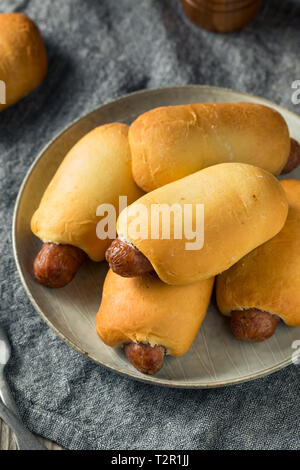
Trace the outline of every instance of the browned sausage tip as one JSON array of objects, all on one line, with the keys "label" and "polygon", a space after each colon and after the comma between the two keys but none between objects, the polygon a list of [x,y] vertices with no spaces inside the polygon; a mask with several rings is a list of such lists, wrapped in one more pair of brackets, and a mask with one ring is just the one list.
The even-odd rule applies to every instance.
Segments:
[{"label": "browned sausage tip", "polygon": [[286,164],[282,171],[282,175],[290,172],[296,168],[297,168],[300,163],[300,146],[298,142],[295,139],[291,138],[291,144],[290,153]]},{"label": "browned sausage tip", "polygon": [[44,243],[34,262],[34,274],[37,281],[45,286],[55,288],[63,287],[71,281],[86,257],[85,253],[79,248],[69,245],[62,245],[50,243]]},{"label": "browned sausage tip", "polygon": [[149,260],[135,247],[124,242],[118,238],[113,241],[111,245],[106,252],[106,259],[110,266],[113,271],[117,274],[123,277],[135,277],[140,276],[146,273],[153,271],[153,268]]},{"label": "browned sausage tip", "polygon": [[260,342],[269,338],[273,335],[280,320],[278,316],[253,308],[254,309],[232,311],[231,316],[231,331],[236,338],[247,341]]},{"label": "browned sausage tip", "polygon": [[157,345],[153,346],[148,344],[140,343],[133,343],[133,342],[125,345],[124,349],[127,357],[133,366],[138,370],[143,373],[147,374],[152,375],[158,372],[161,368],[163,364],[165,353],[165,347]]}]

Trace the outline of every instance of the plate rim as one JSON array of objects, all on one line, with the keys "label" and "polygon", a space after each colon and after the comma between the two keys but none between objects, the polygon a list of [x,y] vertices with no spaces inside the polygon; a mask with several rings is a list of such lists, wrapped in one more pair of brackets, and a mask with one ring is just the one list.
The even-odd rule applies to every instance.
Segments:
[{"label": "plate rim", "polygon": [[268,368],[247,376],[240,376],[234,379],[222,380],[221,381],[196,383],[197,382],[186,382],[182,383],[177,380],[163,379],[153,376],[142,376],[138,375],[133,371],[124,371],[120,368],[112,366],[106,363],[101,361],[74,343],[70,338],[55,327],[41,309],[33,297],[26,283],[20,262],[19,263],[16,229],[20,203],[25,189],[27,185],[32,172],[45,153],[55,142],[80,121],[87,118],[94,113],[113,104],[121,104],[122,101],[134,96],[150,94],[161,91],[173,91],[185,89],[206,89],[234,93],[262,101],[267,105],[274,106],[295,118],[300,120],[300,118],[297,114],[282,106],[265,98],[252,94],[228,88],[206,85],[191,84],[193,85],[188,85],[165,87],[161,87],[150,89],[140,90],[123,95],[115,99],[110,100],[75,119],[54,136],[47,144],[43,146],[29,167],[23,179],[16,198],[13,211],[12,224],[12,242],[13,254],[19,276],[26,294],[35,310],[51,330],[62,340],[69,346],[87,358],[99,365],[122,376],[148,384],[170,388],[185,389],[211,389],[232,386],[262,378],[274,373],[292,364],[292,357],[288,358]]}]

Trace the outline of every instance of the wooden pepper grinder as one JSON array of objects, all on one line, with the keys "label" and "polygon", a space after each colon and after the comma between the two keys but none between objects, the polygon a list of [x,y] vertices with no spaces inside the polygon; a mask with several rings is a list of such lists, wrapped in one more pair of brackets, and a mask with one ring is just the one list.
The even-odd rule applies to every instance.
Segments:
[{"label": "wooden pepper grinder", "polygon": [[221,33],[232,32],[243,28],[254,19],[261,5],[262,0],[181,0],[186,15],[195,23],[199,26],[208,30]]}]

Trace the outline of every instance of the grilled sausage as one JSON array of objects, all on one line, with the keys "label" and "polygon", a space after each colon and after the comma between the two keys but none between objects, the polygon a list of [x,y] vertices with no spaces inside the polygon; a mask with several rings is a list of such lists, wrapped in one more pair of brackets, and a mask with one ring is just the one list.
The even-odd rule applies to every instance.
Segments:
[{"label": "grilled sausage", "polygon": [[296,168],[297,168],[300,163],[300,146],[298,142],[295,139],[291,138],[291,147],[289,156],[286,164],[282,171],[282,175],[290,172]]},{"label": "grilled sausage", "polygon": [[149,261],[137,248],[132,245],[125,242],[117,238],[117,239],[113,241],[111,245],[106,252],[106,259],[110,266],[113,271],[123,277],[135,277],[153,271],[153,267]]},{"label": "grilled sausage", "polygon": [[69,245],[62,245],[51,243],[44,243],[34,262],[34,276],[39,283],[48,287],[56,288],[63,287],[71,281],[86,257],[85,253],[79,248]]},{"label": "grilled sausage", "polygon": [[242,310],[236,310],[231,313],[231,330],[236,338],[247,341],[260,342],[269,338],[273,335],[280,320],[278,316],[253,308],[254,309]]},{"label": "grilled sausage", "polygon": [[148,344],[140,343],[132,343],[125,344],[125,348],[124,346],[126,356],[134,367],[141,372],[147,374],[152,375],[156,373],[160,370],[163,365],[164,358],[165,354],[165,347],[158,345],[152,346]]}]

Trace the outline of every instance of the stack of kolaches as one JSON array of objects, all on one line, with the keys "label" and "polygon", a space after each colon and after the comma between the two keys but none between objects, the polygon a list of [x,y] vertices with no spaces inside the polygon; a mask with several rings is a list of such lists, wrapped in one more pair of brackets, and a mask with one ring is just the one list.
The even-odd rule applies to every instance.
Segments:
[{"label": "stack of kolaches", "polygon": [[[141,372],[154,374],[162,367],[165,354],[180,356],[190,348],[206,314],[216,277],[217,303],[222,314],[230,316],[233,335],[241,339],[261,341],[272,335],[280,319],[290,325],[300,325],[300,181],[292,180],[279,182],[276,176],[293,170],[300,161],[300,146],[290,137],[287,124],[279,113],[268,107],[252,103],[211,103],[157,108],[142,115],[128,127],[124,124],[114,123],[96,128],[80,140],[68,153],[48,187],[31,221],[32,230],[44,243],[34,262],[34,275],[40,283],[50,287],[63,287],[71,280],[87,256],[95,261],[107,260],[111,266],[104,284],[101,304],[97,317],[97,332],[104,343],[112,347],[123,346],[129,360]],[[118,196],[127,196],[129,206],[118,215],[116,239],[100,239],[96,231],[98,221],[97,208],[100,204],[112,204],[118,212]],[[150,230],[153,214],[152,207],[176,208],[184,217],[169,217],[168,236],[164,236],[163,217],[156,218],[156,237]],[[197,207],[202,207],[202,226],[198,226]],[[191,236],[185,230],[187,223],[196,229]],[[200,234],[200,228],[203,232],[201,245],[193,244]],[[136,231],[137,213],[140,227]]]},{"label": "stack of kolaches", "polygon": [[[300,324],[300,180],[277,180],[276,176],[293,170],[300,163],[300,145],[290,136],[286,121],[274,109],[254,103],[202,103],[157,108],[138,117],[130,126],[119,123],[111,123],[96,128],[83,137],[67,154],[46,190],[31,221],[32,232],[42,240],[43,244],[33,263],[33,273],[39,283],[48,287],[62,287],[69,283],[87,257],[96,262],[108,260],[110,267],[104,286],[101,305],[97,317],[97,331],[101,339],[111,347],[124,346],[127,357],[138,370],[150,374],[156,373],[162,366],[165,354],[179,356],[188,351],[204,319],[210,300],[215,278],[217,303],[221,313],[230,317],[231,330],[238,339],[260,342],[272,336],[280,320],[293,327]],[[14,104],[41,84],[47,74],[47,53],[38,28],[27,16],[19,13],[0,14],[0,111]],[[97,211],[102,204],[112,206],[118,218],[117,226],[108,231],[109,239],[98,232],[97,225],[104,211]],[[153,224],[153,208],[171,208],[166,237],[163,217],[158,216],[155,222],[156,236],[149,231]],[[120,212],[119,196],[126,196],[129,206]],[[201,222],[199,226],[199,207],[203,208]],[[180,219],[175,217],[176,211],[184,216]],[[135,213],[139,214],[137,231]]]}]

